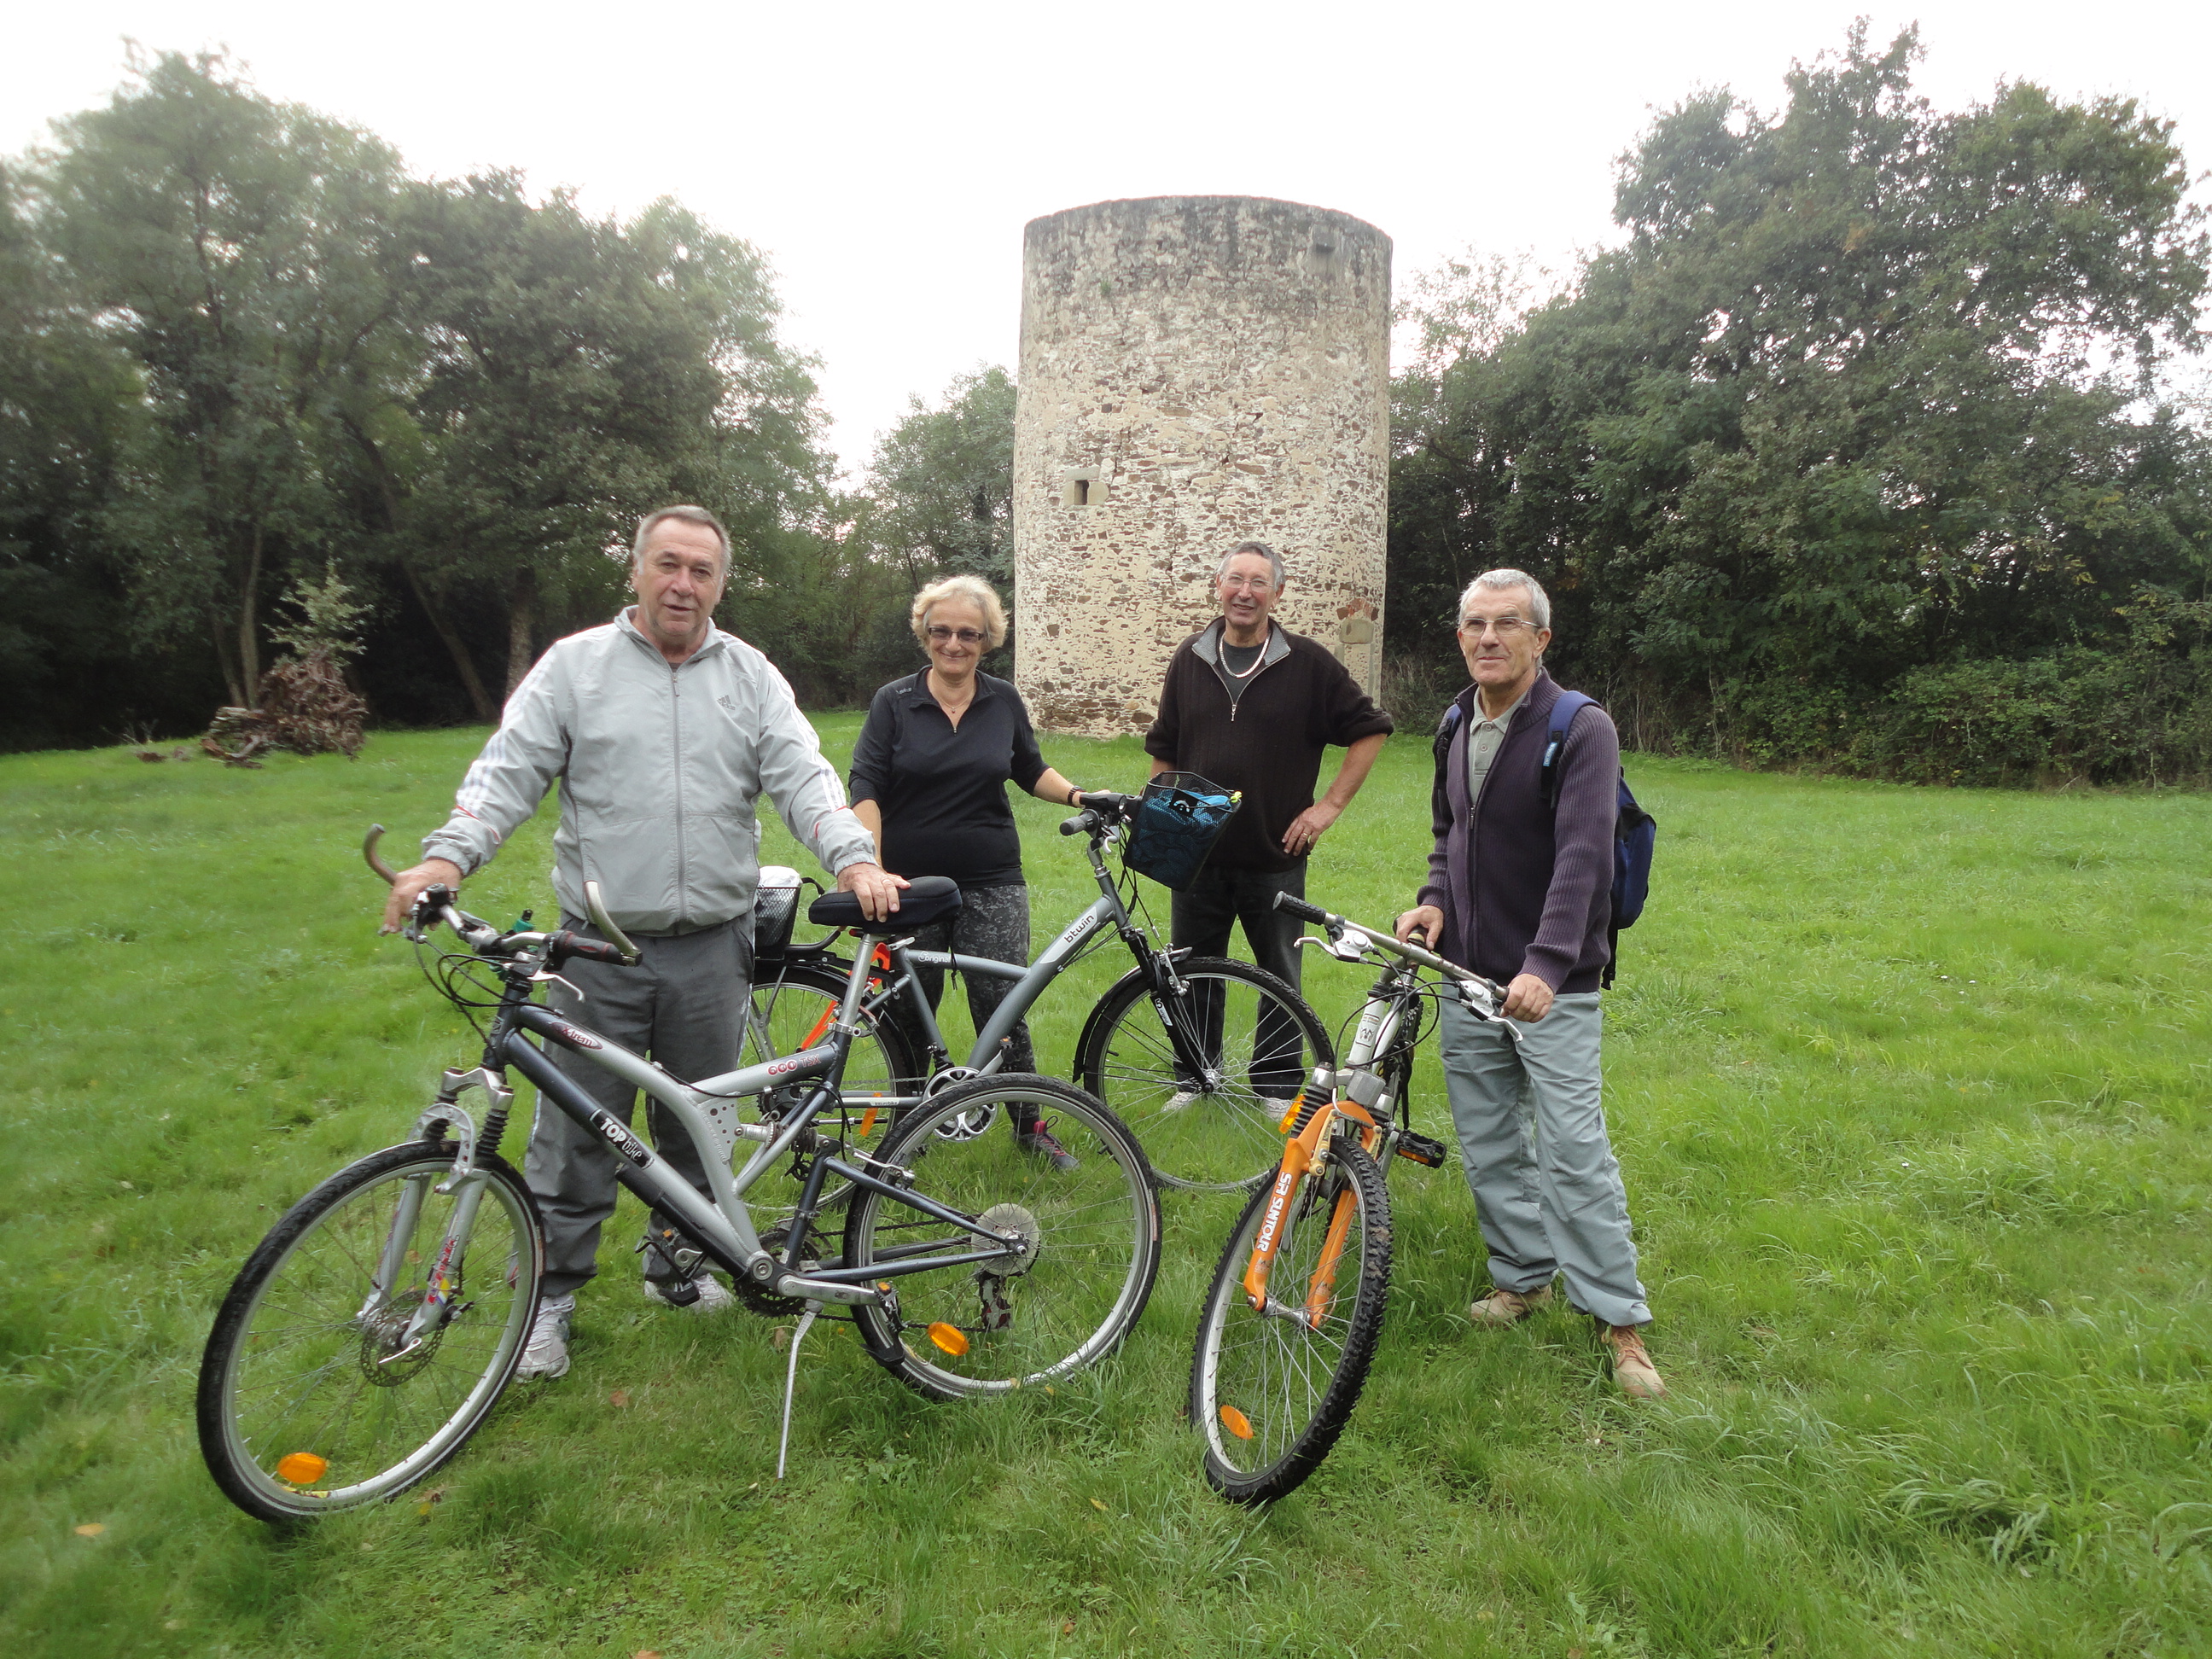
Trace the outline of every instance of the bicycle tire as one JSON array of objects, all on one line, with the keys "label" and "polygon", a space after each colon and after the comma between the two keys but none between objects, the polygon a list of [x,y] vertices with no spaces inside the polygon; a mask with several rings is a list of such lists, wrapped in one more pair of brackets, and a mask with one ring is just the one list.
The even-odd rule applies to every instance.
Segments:
[{"label": "bicycle tire", "polygon": [[[1272,1191],[1272,1183],[1254,1195],[1231,1232],[1204,1303],[1194,1353],[1189,1396],[1190,1419],[1206,1437],[1205,1474],[1210,1485],[1231,1501],[1249,1504],[1273,1501],[1295,1490],[1322,1461],[1340,1437],[1358,1398],[1383,1327],[1390,1270],[1392,1232],[1387,1187],[1373,1160],[1357,1144],[1340,1140],[1308,1173],[1282,1221],[1268,1287],[1308,1287],[1322,1255],[1339,1195],[1350,1194],[1353,1205],[1328,1311],[1316,1326],[1252,1310],[1242,1282]],[[1239,1436],[1229,1413],[1237,1413],[1250,1437]]]},{"label": "bicycle tire", "polygon": [[[909,1386],[936,1400],[1003,1395],[1074,1371],[1110,1353],[1141,1316],[1160,1266],[1159,1202],[1141,1146],[1109,1109],[1066,1081],[1032,1074],[1000,1074],[950,1086],[905,1117],[878,1152],[887,1164],[915,1173],[915,1189],[964,1215],[1024,1231],[1029,1249],[1001,1275],[972,1264],[896,1278],[898,1310],[856,1306],[854,1314],[868,1351]],[[847,1223],[845,1265],[861,1268],[893,1259],[890,1252],[936,1241],[969,1249],[947,1225],[872,1190],[858,1192]],[[951,1140],[936,1133],[940,1123],[985,1103],[1011,1119],[1013,1107],[1035,1107],[1079,1165],[1070,1172],[1017,1146],[1012,1128]],[[941,1324],[954,1327],[966,1341],[964,1352],[951,1352],[929,1333]]]},{"label": "bicycle tire", "polygon": [[[544,1233],[537,1206],[519,1173],[495,1155],[477,1158],[485,1185],[466,1259],[456,1266],[457,1313],[431,1340],[421,1361],[392,1370],[388,1350],[422,1295],[423,1282],[412,1278],[369,1311],[373,1279],[406,1183],[420,1182],[422,1200],[405,1256],[411,1274],[435,1262],[455,1200],[433,1189],[452,1172],[453,1146],[419,1140],[375,1152],[327,1178],[284,1215],[249,1255],[219,1310],[202,1358],[196,1397],[201,1454],[218,1486],[238,1507],[265,1522],[293,1521],[386,1499],[426,1477],[455,1454],[485,1419],[512,1377],[532,1327],[544,1269]],[[296,1481],[276,1473],[288,1455],[303,1455],[325,1465]],[[470,1273],[469,1261],[502,1261],[487,1275]]]},{"label": "bicycle tire", "polygon": [[[1079,1042],[1074,1073],[1084,1087],[1117,1113],[1138,1137],[1163,1185],[1190,1191],[1236,1191],[1264,1183],[1282,1154],[1281,1121],[1317,1066],[1334,1069],[1334,1045],[1322,1023],[1292,987],[1255,965],[1224,958],[1194,958],[1178,965],[1178,975],[1191,987],[1178,1012],[1195,1010],[1201,1023],[1218,1017],[1222,1034],[1216,1087],[1192,1089],[1194,1079],[1181,1076],[1170,1039],[1140,969],[1124,976],[1100,999]],[[1279,1046],[1261,1064],[1261,1030],[1273,1022]],[[1208,1012],[1209,992],[1218,995],[1218,1016]],[[1202,1030],[1193,1035],[1211,1049]]]}]

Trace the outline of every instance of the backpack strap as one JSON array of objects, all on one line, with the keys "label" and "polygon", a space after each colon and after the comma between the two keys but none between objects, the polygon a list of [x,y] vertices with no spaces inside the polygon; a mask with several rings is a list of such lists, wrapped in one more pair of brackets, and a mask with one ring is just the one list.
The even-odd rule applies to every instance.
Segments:
[{"label": "backpack strap", "polygon": [[1562,690],[1555,700],[1549,714],[1547,738],[1540,764],[1540,788],[1547,809],[1556,811],[1559,784],[1558,765],[1571,722],[1582,708],[1596,701],[1586,694],[1571,690]]}]

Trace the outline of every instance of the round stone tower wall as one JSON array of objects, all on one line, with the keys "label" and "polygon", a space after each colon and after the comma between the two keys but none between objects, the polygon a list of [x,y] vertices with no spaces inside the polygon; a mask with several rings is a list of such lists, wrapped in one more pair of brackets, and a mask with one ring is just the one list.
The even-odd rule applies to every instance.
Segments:
[{"label": "round stone tower wall", "polygon": [[1328,646],[1371,692],[1381,667],[1388,460],[1390,240],[1372,226],[1339,212],[1269,199],[1213,197],[1110,201],[1035,220],[1026,227],[1013,497],[1018,630],[1016,680],[1040,727],[1099,737],[1142,731],[1153,718],[1162,674],[1175,647],[1218,614],[1214,574],[1227,550],[1246,538],[1274,545],[1289,569],[1276,620]]}]

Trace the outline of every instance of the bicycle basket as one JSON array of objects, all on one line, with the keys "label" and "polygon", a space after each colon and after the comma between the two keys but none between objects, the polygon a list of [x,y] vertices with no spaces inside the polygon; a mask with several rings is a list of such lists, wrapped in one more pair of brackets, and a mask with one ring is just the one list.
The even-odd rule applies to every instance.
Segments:
[{"label": "bicycle basket", "polygon": [[1123,857],[1127,866],[1175,890],[1187,890],[1241,802],[1241,792],[1226,790],[1195,773],[1172,772],[1160,775],[1146,787],[1132,818]]},{"label": "bicycle basket", "polygon": [[797,913],[802,878],[795,869],[784,866],[762,866],[759,872],[754,913],[754,951],[757,963],[779,961],[787,951]]}]

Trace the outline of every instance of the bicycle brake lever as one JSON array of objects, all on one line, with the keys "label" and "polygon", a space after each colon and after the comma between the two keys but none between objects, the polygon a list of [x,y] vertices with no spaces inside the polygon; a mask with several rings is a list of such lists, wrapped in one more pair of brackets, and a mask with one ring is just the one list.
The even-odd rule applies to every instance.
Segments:
[{"label": "bicycle brake lever", "polygon": [[587,1000],[586,994],[562,975],[548,969],[541,969],[529,975],[532,982],[550,982],[557,983],[568,988],[580,1001]]}]

